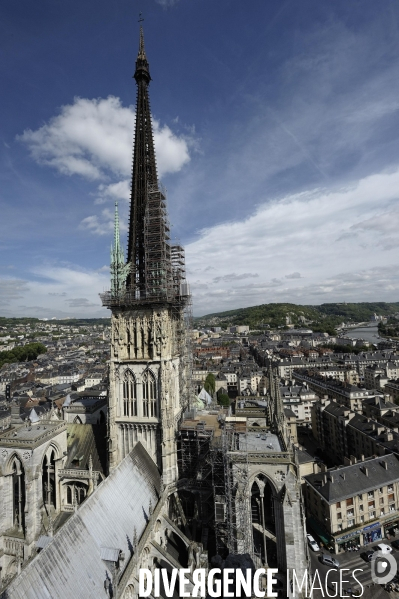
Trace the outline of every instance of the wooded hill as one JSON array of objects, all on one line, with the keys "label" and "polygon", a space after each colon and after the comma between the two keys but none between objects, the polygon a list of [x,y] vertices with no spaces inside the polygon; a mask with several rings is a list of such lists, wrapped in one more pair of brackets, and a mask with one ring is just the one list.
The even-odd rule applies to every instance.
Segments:
[{"label": "wooded hill", "polygon": [[369,322],[372,315],[389,316],[399,312],[399,302],[390,303],[380,302],[361,303],[327,303],[316,306],[308,305],[299,305],[287,303],[273,303],[210,314],[200,317],[194,318],[194,326],[219,326],[223,327],[238,325],[249,325],[251,329],[277,328],[286,326],[288,316],[292,325],[304,328],[308,327],[317,332],[327,332],[333,336],[336,331],[336,327],[342,323],[346,324],[364,322]]}]

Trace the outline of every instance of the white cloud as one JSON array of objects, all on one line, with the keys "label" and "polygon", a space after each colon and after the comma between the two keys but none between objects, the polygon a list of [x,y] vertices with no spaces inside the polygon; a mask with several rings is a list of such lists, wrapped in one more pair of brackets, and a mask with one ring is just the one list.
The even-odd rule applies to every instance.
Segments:
[{"label": "white cloud", "polygon": [[[75,98],[74,103],[62,107],[59,114],[37,130],[27,130],[17,138],[27,145],[33,158],[39,163],[55,168],[59,172],[66,175],[79,175],[91,181],[101,181],[97,187],[95,204],[103,204],[110,200],[129,200],[130,192],[131,158],[135,119],[134,106],[124,107],[118,97],[110,96],[105,99],[95,99]],[[157,159],[158,176],[178,172],[190,159],[189,148],[196,145],[192,136],[183,135],[179,137],[166,125],[162,126],[158,120],[153,119],[154,141]],[[88,216],[82,220],[80,227],[98,235],[103,235],[112,231],[112,224],[103,210],[101,215],[96,214]]]},{"label": "white cloud", "polygon": [[298,272],[293,272],[293,273],[286,275],[285,276],[286,279],[298,279],[302,278],[301,274]]},{"label": "white cloud", "polygon": [[128,201],[130,197],[130,181],[126,179],[109,185],[99,184],[97,192],[98,192],[98,196],[94,204],[102,204],[106,202],[110,199],[115,200],[123,200]]},{"label": "white cloud", "polygon": [[125,149],[134,126],[134,112],[129,108],[124,108],[118,98],[110,96],[106,99],[93,99],[75,98],[74,103],[62,107],[59,115],[55,117],[36,131],[27,130],[18,138],[28,145],[33,158],[40,163],[50,165],[62,173],[70,175],[78,174],[90,179],[102,179],[109,170],[117,174],[125,174],[129,171],[130,155]]},{"label": "white cloud", "polygon": [[[79,226],[80,229],[85,229],[94,234],[99,235],[109,235],[113,232],[114,224],[114,215],[109,209],[103,209],[101,215],[92,215],[87,217],[82,220]],[[120,222],[120,230],[124,230],[125,226],[124,224]]]},{"label": "white cloud", "polygon": [[[35,131],[29,129],[17,138],[28,146],[32,156],[37,162],[54,167],[61,173],[69,175],[80,175],[91,180],[105,179],[109,175],[128,177],[131,171],[131,159],[135,117],[134,107],[123,107],[120,99],[109,95],[106,99],[97,99],[75,98],[74,103],[61,107],[60,114]],[[159,176],[179,171],[190,159],[187,141],[182,137],[176,136],[167,125],[161,126],[158,120],[153,119],[153,126]]]},{"label": "white cloud", "polygon": [[[203,230],[196,241],[189,244],[186,249],[188,273],[196,273],[193,285],[195,313],[214,312],[219,310],[274,301],[298,301],[302,303],[318,303],[322,301],[394,299],[399,289],[399,279],[397,274],[398,256],[391,248],[397,236],[399,213],[398,200],[399,170],[370,176],[339,190],[318,189],[262,204],[256,212],[244,221],[226,223]],[[249,277],[248,270],[258,274],[256,283],[237,280]],[[376,244],[383,244],[386,250],[383,263],[380,253],[375,251]],[[226,275],[234,259],[235,275]],[[306,285],[299,287],[298,280],[306,277]],[[210,267],[214,268],[211,279],[206,271]]]},{"label": "white cloud", "polygon": [[229,282],[250,278],[255,278],[259,276],[257,273],[243,273],[239,274],[232,273],[220,276],[213,279],[213,283],[218,283],[221,281],[225,282]]},{"label": "white cloud", "polygon": [[[7,308],[2,308],[2,313],[17,316],[50,317],[108,317],[109,311],[102,307],[99,293],[109,288],[109,273],[85,269],[71,265],[61,265],[54,264],[38,266],[31,270],[31,274],[34,280],[22,281],[1,282],[0,289],[4,290],[0,297],[0,306],[3,298],[7,299]],[[24,305],[18,304],[16,300],[24,296]]]},{"label": "white cloud", "polygon": [[70,308],[98,308],[98,303],[94,303],[90,302],[87,298],[73,298],[66,300],[66,302]]},{"label": "white cloud", "polygon": [[399,227],[399,206],[395,206],[393,209],[364,220],[355,224],[351,227],[351,231],[355,231],[372,234],[376,244],[382,247],[383,249],[388,250],[399,246],[399,239],[398,235]]},{"label": "white cloud", "polygon": [[166,173],[171,173],[178,172],[190,159],[187,140],[183,137],[179,138],[174,135],[170,128],[165,124],[162,128],[158,121],[154,120],[154,140],[159,176],[161,177]]},{"label": "white cloud", "polygon": [[29,290],[27,282],[19,279],[8,279],[0,278],[0,305],[5,306],[9,305],[12,301],[23,297]]}]

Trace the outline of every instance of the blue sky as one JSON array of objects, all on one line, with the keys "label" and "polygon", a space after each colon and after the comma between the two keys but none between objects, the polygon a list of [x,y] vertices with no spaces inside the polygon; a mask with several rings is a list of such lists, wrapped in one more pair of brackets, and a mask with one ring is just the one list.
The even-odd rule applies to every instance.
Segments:
[{"label": "blue sky", "polygon": [[109,254],[115,198],[119,200],[122,219],[122,239],[126,238],[135,99],[134,66],[138,45],[138,12],[144,12],[145,43],[152,76],[150,91],[159,172],[166,189],[173,236],[185,245],[195,315],[263,303],[283,301],[312,304],[334,301],[395,301],[399,299],[399,5],[393,0],[333,0],[253,0],[245,3],[234,0],[118,0],[52,1],[4,0],[0,25],[2,100],[0,115],[0,316],[74,317],[108,316],[109,312],[101,307],[98,293],[109,287]]}]

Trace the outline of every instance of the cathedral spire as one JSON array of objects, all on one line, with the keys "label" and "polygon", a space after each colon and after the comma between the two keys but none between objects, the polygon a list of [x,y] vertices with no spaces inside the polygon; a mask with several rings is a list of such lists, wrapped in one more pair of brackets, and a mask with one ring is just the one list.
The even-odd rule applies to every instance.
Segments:
[{"label": "cathedral spire", "polygon": [[136,116],[133,158],[130,214],[128,238],[127,263],[130,263],[130,275],[128,281],[128,286],[135,290],[144,291],[145,287],[145,217],[148,201],[148,185],[158,185],[157,173],[148,87],[151,80],[149,65],[145,51],[143,29],[140,25],[140,34],[139,49],[134,76],[137,87]]},{"label": "cathedral spire", "polygon": [[124,263],[119,234],[119,218],[116,204],[115,213],[114,244],[111,250],[111,290],[101,294],[103,304],[109,307],[119,305],[130,306],[153,302],[174,302],[180,305],[188,300],[190,294],[185,279],[183,247],[170,243],[170,231],[166,206],[166,192],[158,180],[148,88],[151,80],[149,65],[145,50],[143,29],[140,25],[139,45],[134,76],[137,88],[136,116],[134,140],[127,255],[126,264]]}]

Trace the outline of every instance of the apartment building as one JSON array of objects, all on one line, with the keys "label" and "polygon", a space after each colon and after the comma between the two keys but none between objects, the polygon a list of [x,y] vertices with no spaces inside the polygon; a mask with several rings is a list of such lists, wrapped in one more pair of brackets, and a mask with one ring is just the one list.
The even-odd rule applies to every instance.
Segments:
[{"label": "apartment building", "polygon": [[372,458],[315,474],[305,476],[304,495],[308,525],[319,537],[322,542],[334,548],[335,553],[345,549],[349,542],[363,546],[385,537],[399,522],[399,459],[395,454]]},{"label": "apartment building", "polygon": [[307,383],[310,389],[314,390],[319,396],[325,396],[336,401],[352,410],[362,412],[362,404],[365,399],[373,398],[377,397],[384,398],[384,394],[380,391],[367,389],[352,385],[348,383],[333,379],[327,379],[320,375],[317,370],[295,370],[293,374],[295,380]]},{"label": "apartment building", "polygon": [[382,455],[393,452],[399,454],[399,437],[398,428],[391,428],[366,416],[353,411],[327,398],[324,398],[314,404],[312,411],[312,427],[313,435],[322,449],[327,450],[336,463],[343,463],[352,456],[361,459],[375,455]]}]

